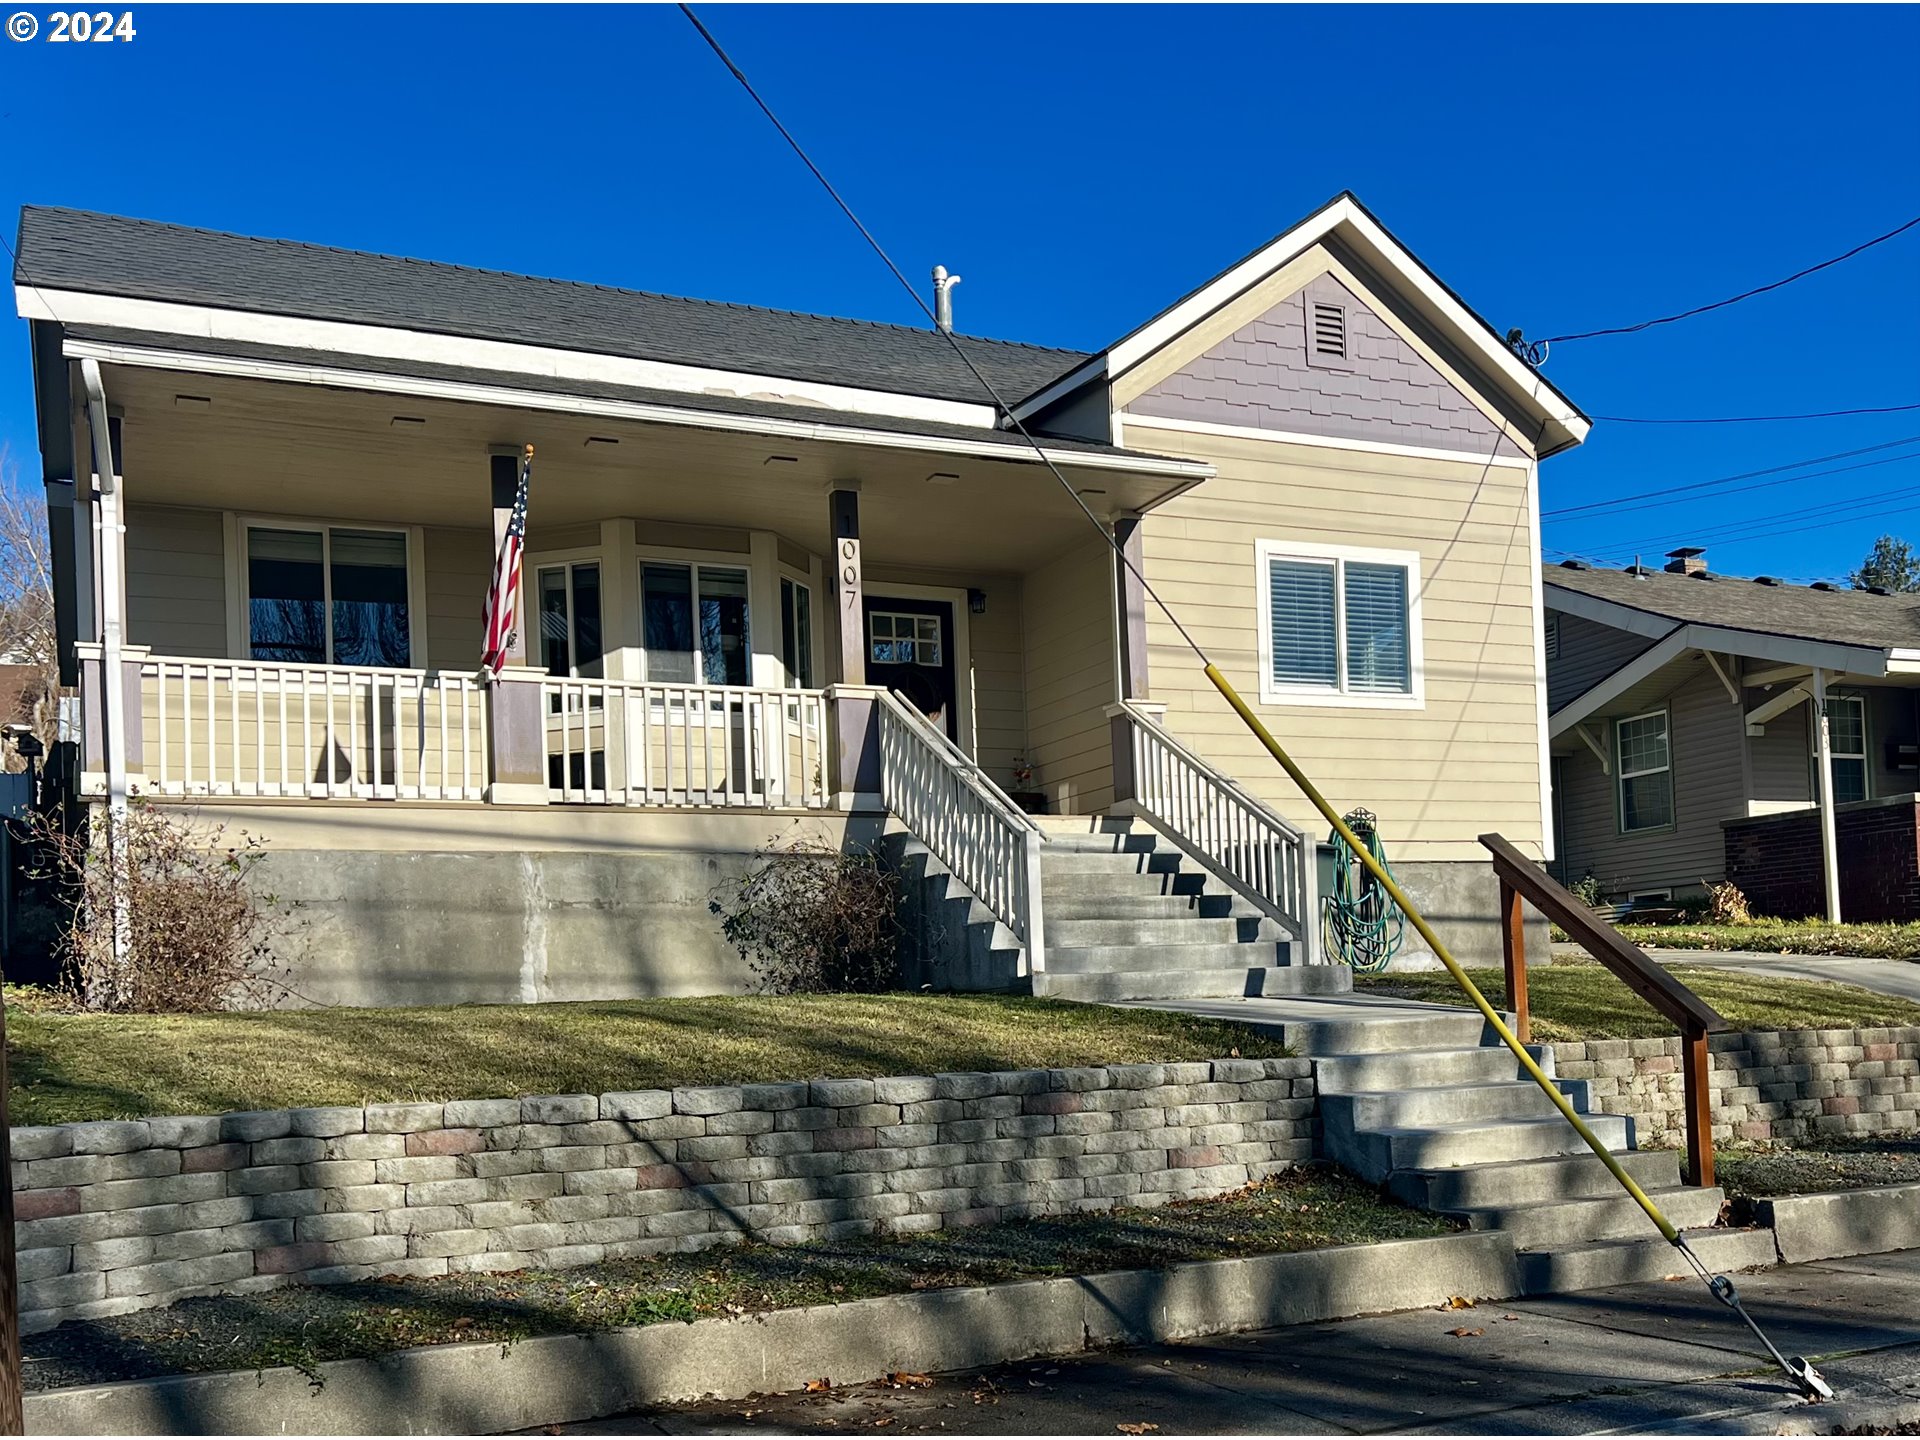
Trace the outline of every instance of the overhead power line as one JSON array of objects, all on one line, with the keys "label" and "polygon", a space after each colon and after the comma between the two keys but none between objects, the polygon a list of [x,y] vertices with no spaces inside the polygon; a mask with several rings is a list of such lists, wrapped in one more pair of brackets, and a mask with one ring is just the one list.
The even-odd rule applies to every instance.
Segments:
[{"label": "overhead power line", "polygon": [[1801,421],[1854,416],[1920,411],[1920,403],[1893,406],[1856,408],[1806,413],[1693,418],[1633,417],[1594,415],[1591,419],[1612,423],[1644,425],[1712,425]]},{"label": "overhead power line", "polygon": [[1803,269],[1774,282],[1751,289],[1730,297],[1673,314],[1649,319],[1630,325],[1548,337],[1544,343],[1555,344],[1614,335],[1632,334],[1721,309],[1778,289],[1853,258],[1867,250],[1920,226],[1920,215],[1897,227],[1856,246],[1842,254]]},{"label": "overhead power line", "polygon": [[[1695,501],[1719,499],[1723,496],[1748,493],[1763,489],[1870,468],[1906,462],[1920,461],[1920,451],[1842,466],[1803,472],[1707,495],[1693,497]],[[1666,508],[1668,501],[1664,498],[1646,500],[1638,504],[1623,506],[1602,516],[1590,516],[1581,518],[1600,520],[1610,520],[1620,515],[1643,510]]]},{"label": "overhead power line", "polygon": [[[1663,500],[1679,495],[1734,485],[1740,481],[1780,474],[1832,461],[1881,452],[1920,442],[1920,434],[1868,447],[1814,457],[1773,467],[1680,486],[1670,486],[1657,490],[1543,512],[1543,519],[1555,519],[1563,516],[1626,508],[1634,502],[1649,500]],[[1740,489],[1729,489],[1719,493],[1726,494],[1741,493]],[[1763,486],[1751,486],[1742,489],[1767,488]]]}]

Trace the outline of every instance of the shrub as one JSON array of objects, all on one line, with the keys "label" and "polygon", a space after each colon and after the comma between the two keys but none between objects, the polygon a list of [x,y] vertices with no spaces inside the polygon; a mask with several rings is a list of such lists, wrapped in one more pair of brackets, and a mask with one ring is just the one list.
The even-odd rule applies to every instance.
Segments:
[{"label": "shrub", "polygon": [[1708,895],[1708,908],[1707,917],[1712,923],[1742,925],[1751,924],[1753,920],[1747,897],[1736,885],[1729,881],[1717,882],[1705,882]]},{"label": "shrub", "polygon": [[272,1006],[288,996],[287,971],[276,955],[295,927],[294,907],[258,890],[248,878],[267,853],[261,838],[240,830],[235,845],[226,842],[226,827],[198,824],[191,812],[166,812],[138,799],[130,802],[122,823],[125,959],[116,956],[113,863],[103,836],[63,829],[52,815],[35,822],[52,877],[65,888],[70,906],[62,937],[68,989],[86,1009],[122,1012],[198,1012]]},{"label": "shrub", "polygon": [[1581,877],[1566,888],[1583,904],[1592,907],[1599,905],[1604,897],[1604,887],[1590,869]]},{"label": "shrub", "polygon": [[810,841],[794,841],[758,850],[738,893],[711,898],[709,908],[720,920],[723,934],[748,964],[763,991],[776,994],[874,992],[893,988],[897,977],[901,898],[898,883],[871,849],[838,850]]}]

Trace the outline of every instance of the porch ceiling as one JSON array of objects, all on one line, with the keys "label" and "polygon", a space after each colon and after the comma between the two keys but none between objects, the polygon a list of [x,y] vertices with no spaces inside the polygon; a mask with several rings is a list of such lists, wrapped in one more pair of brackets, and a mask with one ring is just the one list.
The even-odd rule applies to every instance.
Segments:
[{"label": "porch ceiling", "polygon": [[[127,500],[268,514],[483,528],[491,525],[487,455],[492,445],[536,445],[531,529],[616,517],[776,530],[820,553],[829,549],[826,491],[831,481],[857,480],[862,488],[862,532],[868,563],[1019,572],[1043,563],[1088,539],[1088,523],[1044,467],[1034,463],[809,439],[787,439],[473,403],[116,365],[105,367],[108,400],[124,417]],[[1114,469],[1062,467],[1097,515],[1150,508],[1182,487],[1178,480]]]}]

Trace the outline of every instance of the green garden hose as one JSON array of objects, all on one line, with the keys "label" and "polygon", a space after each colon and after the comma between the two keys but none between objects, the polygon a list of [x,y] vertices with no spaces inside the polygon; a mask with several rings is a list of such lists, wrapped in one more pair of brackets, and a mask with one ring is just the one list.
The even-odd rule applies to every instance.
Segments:
[{"label": "green garden hose", "polygon": [[[1323,923],[1327,954],[1338,958],[1357,974],[1370,975],[1384,971],[1404,940],[1405,916],[1372,871],[1362,866],[1344,837],[1337,830],[1328,837],[1334,849],[1333,892],[1323,899]],[[1386,872],[1392,874],[1374,814],[1362,808],[1343,817],[1347,827]]]}]

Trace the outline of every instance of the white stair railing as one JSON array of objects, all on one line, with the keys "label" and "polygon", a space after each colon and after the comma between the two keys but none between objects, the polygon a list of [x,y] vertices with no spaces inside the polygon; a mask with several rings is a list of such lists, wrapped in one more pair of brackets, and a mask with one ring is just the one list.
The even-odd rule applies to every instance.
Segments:
[{"label": "white stair railing", "polygon": [[1044,971],[1044,931],[1041,889],[1042,828],[1007,796],[992,779],[939,729],[887,691],[878,693],[878,728],[883,803],[1012,933],[1024,948],[1023,975]]},{"label": "white stair railing", "polygon": [[770,807],[826,808],[828,753],[825,697],[820,691],[686,685],[553,677],[542,683],[549,793],[553,801],[627,806]]},{"label": "white stair railing", "polygon": [[1126,727],[1135,810],[1227,880],[1233,887],[1298,937],[1311,958],[1319,958],[1314,848],[1299,830],[1168,733],[1153,715],[1135,702],[1122,702],[1106,712]]},{"label": "white stair railing", "polygon": [[479,801],[484,794],[488,765],[485,700],[472,676],[436,672],[150,656],[140,665],[143,756],[146,788],[163,795]]}]

